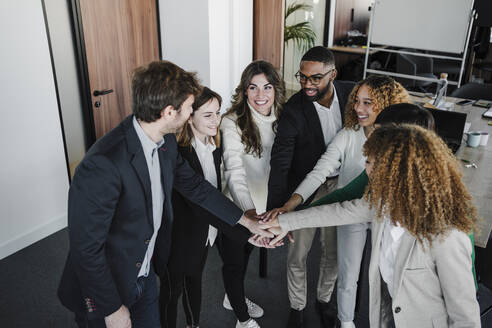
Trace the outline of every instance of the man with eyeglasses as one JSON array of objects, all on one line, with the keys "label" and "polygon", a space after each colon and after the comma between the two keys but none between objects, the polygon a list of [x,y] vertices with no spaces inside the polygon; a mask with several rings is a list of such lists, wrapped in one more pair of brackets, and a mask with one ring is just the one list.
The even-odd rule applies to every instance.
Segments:
[{"label": "man with eyeglasses", "polygon": [[[337,74],[333,53],[323,46],[316,46],[307,51],[302,58],[296,77],[301,86],[301,90],[292,96],[285,105],[279,121],[271,155],[271,171],[269,179],[267,210],[282,207],[298,186],[312,169],[338,131],[343,127],[345,106],[350,92],[354,86],[354,82],[334,81]],[[307,292],[306,260],[317,230],[309,228],[292,232],[295,242],[289,245],[287,265],[287,275],[288,291],[291,310],[287,327],[303,327],[303,311],[306,305]],[[324,327],[333,327],[336,322],[336,301],[330,302],[337,275],[336,242],[336,230],[332,228],[321,228],[320,234],[321,250],[320,269],[317,292],[317,307]],[[327,178],[327,182],[319,188],[315,195],[306,200],[305,205],[322,196],[336,187],[337,174]]]}]

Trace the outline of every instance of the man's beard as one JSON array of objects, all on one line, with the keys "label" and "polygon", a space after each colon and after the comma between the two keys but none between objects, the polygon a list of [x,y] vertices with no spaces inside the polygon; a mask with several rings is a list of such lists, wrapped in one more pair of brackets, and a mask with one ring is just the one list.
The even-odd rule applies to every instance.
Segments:
[{"label": "man's beard", "polygon": [[[304,90],[304,94],[309,101],[313,102],[318,101],[318,100],[323,98],[328,92],[330,89],[332,83],[330,81],[326,86],[326,87],[318,91],[316,95],[312,96],[308,96]],[[303,90],[307,89],[308,88],[304,88]]]},{"label": "man's beard", "polygon": [[176,118],[176,120],[172,123],[175,123],[171,126],[168,126],[168,130],[165,134],[171,133],[178,134],[182,131],[186,124],[188,120],[189,119],[183,120],[182,116],[178,118]]}]

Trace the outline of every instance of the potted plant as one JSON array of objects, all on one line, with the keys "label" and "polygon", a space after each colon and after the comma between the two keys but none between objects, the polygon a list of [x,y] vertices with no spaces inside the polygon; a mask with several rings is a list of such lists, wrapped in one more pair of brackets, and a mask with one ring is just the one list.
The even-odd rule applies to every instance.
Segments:
[{"label": "potted plant", "polygon": [[[294,44],[299,51],[304,52],[314,46],[316,38],[316,34],[313,30],[311,23],[308,21],[304,21],[299,23],[291,25],[285,25],[284,32],[284,41],[286,44],[291,40],[293,40]],[[312,6],[302,3],[292,2],[287,8],[285,14],[285,22],[287,22],[287,18],[294,13],[301,10],[307,11],[312,9]]]}]

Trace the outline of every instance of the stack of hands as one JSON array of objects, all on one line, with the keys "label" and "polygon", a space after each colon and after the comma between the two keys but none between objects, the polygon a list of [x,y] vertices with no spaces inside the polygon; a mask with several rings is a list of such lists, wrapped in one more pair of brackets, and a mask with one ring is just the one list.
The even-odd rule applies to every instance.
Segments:
[{"label": "stack of hands", "polygon": [[284,231],[280,226],[278,219],[278,215],[288,212],[292,210],[284,206],[284,207],[274,209],[261,214],[257,214],[255,209],[251,209],[245,212],[239,223],[248,228],[253,235],[248,241],[252,244],[258,247],[273,248],[285,245],[284,244],[284,237],[288,237],[289,241],[293,244],[294,240],[288,231]]}]

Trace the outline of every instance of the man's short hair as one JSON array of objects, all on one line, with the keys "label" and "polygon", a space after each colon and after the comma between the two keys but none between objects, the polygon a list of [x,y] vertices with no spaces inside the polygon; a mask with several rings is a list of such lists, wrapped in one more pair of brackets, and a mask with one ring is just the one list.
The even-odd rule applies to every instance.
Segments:
[{"label": "man's short hair", "polygon": [[321,62],[327,65],[335,65],[335,61],[333,53],[328,49],[326,47],[320,46],[315,46],[307,51],[303,56],[300,62],[305,61]]},{"label": "man's short hair", "polygon": [[200,91],[200,86],[196,78],[195,73],[187,72],[178,66],[168,61],[154,61],[147,66],[138,68],[133,72],[132,83],[132,110],[136,118],[145,122],[153,122],[161,117],[161,111],[171,104],[177,111],[183,103],[190,95],[196,96]]}]

